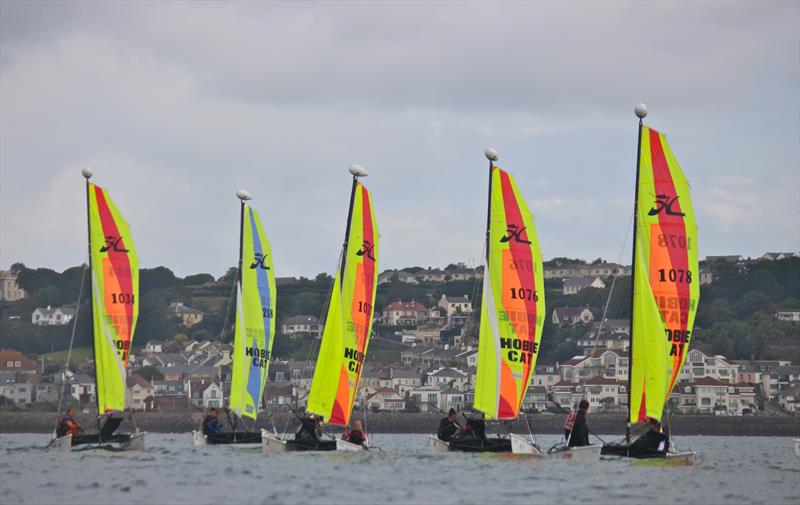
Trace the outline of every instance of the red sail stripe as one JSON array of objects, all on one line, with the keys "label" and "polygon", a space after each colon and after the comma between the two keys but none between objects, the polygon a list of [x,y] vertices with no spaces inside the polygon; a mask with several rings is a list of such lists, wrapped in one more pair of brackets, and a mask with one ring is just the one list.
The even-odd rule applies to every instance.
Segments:
[{"label": "red sail stripe", "polygon": [[[375,247],[371,207],[370,202],[369,193],[363,185],[361,186],[362,196],[363,234],[363,240]],[[356,282],[364,282],[365,303],[372,304],[373,296],[373,282],[375,274],[375,261],[369,259],[366,254],[363,257],[363,269],[364,275],[363,279],[356,279]],[[365,334],[362,339],[358,344],[359,351],[362,352],[370,335]],[[368,328],[372,314],[365,314],[364,328]]]},{"label": "red sail stripe", "polygon": [[[500,177],[506,218],[506,223],[512,223],[524,228],[525,224],[507,172],[498,168]],[[534,263],[530,244],[524,244],[512,239],[508,242],[510,251],[513,259],[517,265],[533,265]],[[517,335],[518,339],[536,342],[536,319],[537,313],[535,300],[525,298],[525,303],[527,319],[526,323],[527,335]],[[536,286],[533,271],[531,276],[525,275],[519,276],[520,287],[524,288],[526,292],[535,292]],[[527,384],[532,370],[531,363],[524,363],[523,384]],[[531,242],[526,228],[520,235],[521,239]]]},{"label": "red sail stripe", "polygon": [[[653,171],[655,195],[667,195],[677,198],[678,194],[666,159],[661,141],[661,135],[657,131],[650,129],[651,158]],[[675,229],[686,239],[686,229],[684,217],[668,214],[665,210],[658,214],[661,230],[665,232]],[[683,249],[673,246],[671,241],[667,240],[666,244],[671,262],[671,269],[689,271],[688,249]],[[685,332],[688,322],[688,303],[690,296],[690,288],[688,282],[676,282],[675,287],[679,300],[686,300],[687,304],[683,306],[679,303],[680,319],[680,331]],[[672,376],[670,382],[671,388],[679,372],[678,367],[681,357],[677,355],[674,360]],[[681,213],[680,201],[676,199],[672,207],[673,212]],[[700,282],[697,278],[693,282]],[[688,239],[685,243],[688,245]]]},{"label": "red sail stripe", "polygon": [[[117,250],[112,246],[106,253],[108,257],[123,293],[133,293],[132,282],[132,275],[128,253]],[[95,194],[104,237],[111,236],[119,239],[118,247],[122,250],[126,249],[124,239],[120,233],[112,213],[106,201],[105,194],[102,188],[95,185]],[[119,338],[124,342],[130,342],[133,320],[133,304],[123,304],[127,320],[127,334],[122,334],[118,331]],[[125,347],[123,362],[127,362],[129,348]],[[105,244],[92,246],[99,248]],[[115,325],[119,331],[119,326]]]}]

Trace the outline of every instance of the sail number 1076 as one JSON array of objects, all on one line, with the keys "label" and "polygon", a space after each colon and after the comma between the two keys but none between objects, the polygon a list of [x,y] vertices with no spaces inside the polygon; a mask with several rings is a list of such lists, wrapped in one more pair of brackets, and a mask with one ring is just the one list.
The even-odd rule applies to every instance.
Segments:
[{"label": "sail number 1076", "polygon": [[519,288],[514,288],[510,288],[510,290],[512,299],[529,300],[538,301],[539,299],[537,292],[533,290],[521,287]]}]

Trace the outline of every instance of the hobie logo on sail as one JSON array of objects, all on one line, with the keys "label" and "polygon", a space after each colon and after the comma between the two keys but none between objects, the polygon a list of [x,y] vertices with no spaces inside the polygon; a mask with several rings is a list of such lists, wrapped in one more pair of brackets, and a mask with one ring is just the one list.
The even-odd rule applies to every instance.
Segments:
[{"label": "hobie logo on sail", "polygon": [[252,357],[252,366],[260,368],[267,366],[270,352],[265,349],[260,349],[254,346],[255,347],[247,347],[245,350],[245,355],[248,357]]},{"label": "hobie logo on sail", "polygon": [[357,251],[356,254],[358,256],[362,256],[368,258],[373,261],[375,261],[373,254],[374,244],[371,244],[368,240],[364,240],[363,243],[362,248]]},{"label": "hobie logo on sail", "polygon": [[112,235],[109,235],[105,237],[106,244],[101,247],[100,252],[103,253],[112,250],[116,252],[122,252],[126,253],[130,251],[121,246],[122,236],[116,237]]},{"label": "hobie logo on sail", "polygon": [[512,239],[516,242],[524,244],[531,244],[531,242],[521,237],[521,234],[526,230],[525,226],[520,227],[514,224],[507,224],[507,235],[502,237],[500,240],[501,243],[506,243],[512,240]]},{"label": "hobie logo on sail", "polygon": [[655,201],[655,208],[651,208],[647,215],[654,216],[660,214],[663,210],[668,215],[684,217],[686,215],[682,212],[672,210],[672,206],[676,203],[679,197],[662,194],[656,196]]},{"label": "hobie logo on sail", "polygon": [[256,251],[253,262],[250,266],[250,269],[254,269],[259,268],[264,270],[268,270],[271,268],[267,266],[266,267],[265,262],[267,255]]},{"label": "hobie logo on sail", "polygon": [[538,351],[538,343],[526,340],[522,340],[515,338],[500,338],[500,345],[501,349],[508,349],[506,356],[509,361],[524,363],[533,363],[534,356]]},{"label": "hobie logo on sail", "polygon": [[348,371],[358,373],[363,363],[365,358],[363,353],[353,348],[345,347],[344,353],[344,357],[348,362]]}]

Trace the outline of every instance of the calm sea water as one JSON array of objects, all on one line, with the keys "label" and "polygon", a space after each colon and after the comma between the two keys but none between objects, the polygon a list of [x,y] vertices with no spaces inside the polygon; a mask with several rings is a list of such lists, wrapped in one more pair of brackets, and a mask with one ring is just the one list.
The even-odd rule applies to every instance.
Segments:
[{"label": "calm sea water", "polygon": [[[573,503],[762,504],[800,504],[800,459],[793,452],[792,438],[736,437],[681,437],[680,448],[691,448],[699,453],[694,466],[672,466],[624,460],[606,460],[594,463],[563,461],[540,461],[500,455],[473,455],[458,453],[433,453],[426,445],[425,435],[374,435],[372,440],[383,448],[383,452],[355,453],[293,453],[264,455],[259,448],[225,447],[193,448],[190,434],[148,434],[148,451],[141,453],[90,452],[59,454],[42,450],[48,436],[40,434],[1,434],[0,439],[0,504],[166,503],[207,504],[230,503],[438,503]],[[548,446],[559,438],[554,436],[540,436],[540,444]]]}]

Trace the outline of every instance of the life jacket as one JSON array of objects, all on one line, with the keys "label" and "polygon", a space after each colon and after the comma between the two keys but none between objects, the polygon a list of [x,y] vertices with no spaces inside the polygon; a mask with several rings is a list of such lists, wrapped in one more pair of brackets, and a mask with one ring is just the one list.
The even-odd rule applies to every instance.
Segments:
[{"label": "life jacket", "polygon": [[60,418],[57,433],[59,436],[74,435],[80,433],[80,425],[71,417],[65,415]]},{"label": "life jacket", "polygon": [[577,411],[573,411],[568,414],[568,415],[565,422],[564,427],[565,430],[571,431],[574,425],[575,419],[577,415]]}]

